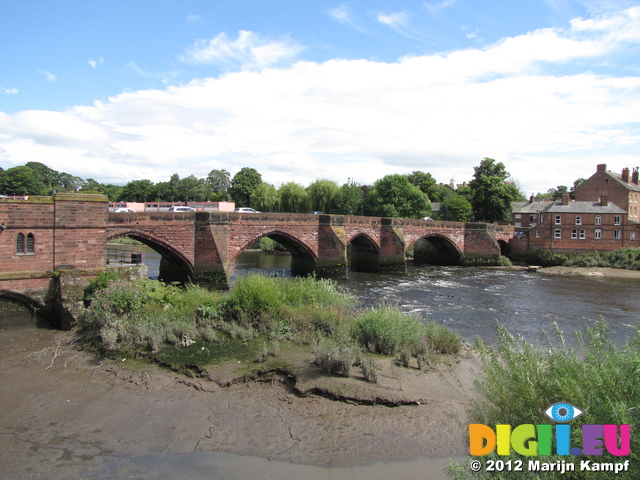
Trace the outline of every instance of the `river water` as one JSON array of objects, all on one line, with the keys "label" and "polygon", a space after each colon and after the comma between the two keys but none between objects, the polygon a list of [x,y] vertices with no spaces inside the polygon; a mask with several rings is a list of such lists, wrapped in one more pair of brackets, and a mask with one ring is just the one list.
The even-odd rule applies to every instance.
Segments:
[{"label": "river water", "polygon": [[[404,311],[417,314],[426,320],[432,320],[458,332],[465,341],[473,342],[478,335],[488,344],[497,343],[496,322],[503,324],[511,334],[523,336],[533,342],[539,340],[542,331],[554,336],[555,324],[565,334],[567,342],[574,343],[574,333],[603,319],[608,323],[610,338],[621,344],[636,332],[640,318],[640,279],[549,275],[519,271],[472,267],[445,267],[415,266],[409,261],[405,274],[378,274],[350,272],[348,279],[339,282],[347,291],[355,295],[365,307],[383,303],[396,305]],[[233,282],[238,276],[259,272],[269,275],[290,276],[290,255],[247,251],[240,254],[231,274]],[[151,278],[158,275],[160,255],[145,246],[109,245],[128,253],[142,252]]]}]

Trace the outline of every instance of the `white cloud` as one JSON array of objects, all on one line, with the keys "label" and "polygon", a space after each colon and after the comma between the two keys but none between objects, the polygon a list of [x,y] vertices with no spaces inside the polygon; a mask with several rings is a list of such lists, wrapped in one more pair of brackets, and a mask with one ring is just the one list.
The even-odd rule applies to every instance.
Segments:
[{"label": "white cloud", "polygon": [[[0,148],[5,149],[1,162],[43,161],[54,168],[97,180],[123,183],[136,177],[165,182],[172,174],[205,176],[212,168],[224,168],[233,173],[246,166],[256,167],[266,181],[275,184],[293,180],[306,185],[318,178],[330,178],[342,183],[350,177],[361,183],[370,183],[389,173],[406,173],[416,170],[429,171],[440,182],[471,180],[474,166],[486,155],[503,162],[529,195],[592,174],[597,163],[607,163],[613,170],[630,165],[640,146],[640,76],[617,77],[588,71],[608,56],[640,42],[634,35],[640,31],[630,10],[615,16],[615,23],[602,18],[592,26],[576,21],[570,30],[546,29],[506,39],[483,49],[470,49],[438,55],[408,57],[389,63],[360,60],[333,60],[322,63],[300,61],[288,67],[245,70],[162,89],[127,92],[90,106],[77,107],[67,112],[23,112],[10,116],[0,114]],[[245,52],[252,65],[271,65],[257,60],[235,42],[224,37],[210,52],[220,52],[216,58],[238,57],[238,51]],[[557,67],[572,62],[576,73],[560,75]]]},{"label": "white cloud", "polygon": [[253,32],[241,30],[236,39],[229,38],[224,32],[211,39],[200,39],[187,49],[181,60],[186,63],[195,64],[208,64],[228,66],[239,66],[245,69],[259,69],[271,67],[289,61],[304,48],[289,38],[277,40],[265,37]]},{"label": "white cloud", "polygon": [[202,21],[202,17],[200,15],[190,14],[192,15],[188,15],[185,17],[185,21],[189,23],[193,23]]},{"label": "white cloud", "polygon": [[424,2],[425,7],[432,12],[436,12],[452,6],[455,4],[456,0],[445,0],[443,1],[435,4]]},{"label": "white cloud", "polygon": [[390,27],[396,30],[401,29],[407,27],[409,21],[410,15],[406,12],[384,13],[380,12],[377,17],[377,20],[381,23]]},{"label": "white cloud", "polygon": [[44,76],[47,81],[51,82],[55,82],[57,79],[56,75],[48,71],[44,70],[45,71],[39,71],[35,72],[37,73]]},{"label": "white cloud", "polygon": [[12,87],[10,88],[0,87],[0,93],[8,95],[16,95],[20,92],[19,91],[17,88]]},{"label": "white cloud", "polygon": [[104,63],[104,59],[101,57],[97,60],[92,59],[94,58],[89,58],[87,62],[93,69],[96,69],[99,64],[101,64],[100,65]]}]

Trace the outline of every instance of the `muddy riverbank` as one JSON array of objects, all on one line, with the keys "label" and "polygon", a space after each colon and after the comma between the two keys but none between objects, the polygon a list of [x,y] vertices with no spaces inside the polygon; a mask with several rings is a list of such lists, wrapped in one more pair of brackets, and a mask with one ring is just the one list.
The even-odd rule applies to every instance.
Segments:
[{"label": "muddy riverbank", "polygon": [[[222,387],[213,381],[189,378],[151,365],[127,361],[103,361],[77,349],[70,332],[33,328],[0,332],[0,447],[1,478],[264,478],[265,468],[272,468],[273,478],[359,478],[359,473],[369,478],[385,478],[391,468],[424,477],[426,469],[433,469],[431,478],[443,478],[442,469],[447,457],[464,457],[466,450],[467,412],[475,365],[468,352],[428,372],[386,366],[380,377],[381,397],[413,399],[403,406],[361,405],[354,401],[338,401],[313,393],[313,385],[307,382],[305,397],[295,392],[290,381],[274,375],[268,382],[253,381]],[[358,395],[367,397],[371,392],[354,388]],[[194,470],[199,463],[205,466],[199,477]],[[377,464],[373,470],[353,465]],[[365,383],[354,378],[348,380],[356,386]],[[396,466],[383,462],[409,460]],[[216,457],[206,456],[207,452],[223,452]],[[332,386],[347,393],[351,387]],[[209,469],[218,469],[218,474],[207,476]],[[170,469],[177,464],[184,475]],[[229,454],[253,457],[233,457]]]}]

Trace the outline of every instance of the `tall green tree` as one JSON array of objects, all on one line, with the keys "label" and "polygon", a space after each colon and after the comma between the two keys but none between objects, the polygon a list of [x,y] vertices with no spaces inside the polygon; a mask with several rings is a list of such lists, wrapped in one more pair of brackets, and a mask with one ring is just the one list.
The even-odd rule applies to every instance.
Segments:
[{"label": "tall green tree", "polygon": [[364,194],[363,187],[355,182],[351,178],[347,182],[340,187],[336,201],[336,205],[332,213],[347,215],[361,215],[363,210]]},{"label": "tall green tree", "polygon": [[415,171],[407,175],[409,182],[419,188],[424,193],[425,193],[431,202],[440,202],[442,198],[441,194],[436,181],[429,172]]},{"label": "tall green tree", "polygon": [[481,162],[479,166],[474,167],[475,174],[473,179],[469,184],[471,191],[471,203],[474,215],[476,221],[491,223],[501,221],[509,221],[511,212],[511,202],[519,200],[519,194],[515,193],[514,189],[505,183],[509,175],[505,167],[501,162],[497,162],[493,159],[486,157]]},{"label": "tall green tree", "polygon": [[294,182],[289,182],[281,185],[279,189],[281,204],[281,209],[283,212],[296,213],[307,213],[311,208],[311,203],[307,192],[303,186]]},{"label": "tall green tree", "polygon": [[340,190],[336,182],[325,179],[318,179],[307,187],[307,191],[311,204],[311,210],[318,211],[322,211],[328,213],[333,213]]},{"label": "tall green tree", "polygon": [[394,174],[386,176],[375,182],[372,190],[368,197],[368,202],[373,215],[389,217],[418,218],[429,216],[432,212],[432,207],[427,195],[422,192],[419,188],[411,184],[405,175]]},{"label": "tall green tree", "polygon": [[154,183],[147,179],[140,180],[132,180],[126,184],[120,193],[119,201],[138,202],[145,202],[148,200],[154,200],[156,197]]},{"label": "tall green tree", "polygon": [[243,167],[232,179],[229,191],[233,199],[238,207],[243,207],[250,206],[250,202],[251,196],[254,191],[262,182],[262,178],[256,169],[248,167]]},{"label": "tall green tree", "polygon": [[221,170],[215,169],[211,170],[207,176],[206,181],[212,193],[219,194],[224,193],[228,191],[231,185],[230,173],[224,169]]},{"label": "tall green tree", "polygon": [[50,189],[40,180],[35,172],[32,168],[25,166],[19,166],[10,168],[3,172],[1,179],[0,190],[1,193],[12,196],[31,195],[45,195],[49,194]]},{"label": "tall green tree", "polygon": [[256,209],[263,212],[277,212],[280,208],[280,195],[277,189],[273,185],[263,182],[254,190],[252,196],[251,194],[250,204]]},{"label": "tall green tree", "polygon": [[452,193],[445,198],[441,203],[440,208],[439,218],[443,220],[454,221],[468,222],[471,218],[473,211],[471,204],[464,196],[454,193]]}]

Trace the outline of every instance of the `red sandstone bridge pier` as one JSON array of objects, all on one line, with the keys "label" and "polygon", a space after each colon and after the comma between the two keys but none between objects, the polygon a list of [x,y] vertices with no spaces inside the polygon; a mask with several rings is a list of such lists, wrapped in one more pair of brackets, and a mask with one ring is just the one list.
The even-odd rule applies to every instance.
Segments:
[{"label": "red sandstone bridge pier", "polygon": [[177,213],[169,212],[109,213],[107,198],[101,195],[59,194],[52,197],[31,197],[26,200],[0,200],[0,296],[23,302],[46,313],[61,327],[72,325],[75,314],[81,310],[82,290],[87,280],[106,269],[106,245],[109,240],[126,236],[139,240],[163,255],[159,278],[166,281],[188,281],[225,288],[237,255],[260,238],[269,237],[283,245],[292,254],[292,274],[299,275],[314,273],[320,277],[344,277],[349,270],[376,272],[403,272],[406,266],[405,253],[413,245],[415,261],[434,264],[453,264],[470,259],[497,257],[513,238],[513,228],[485,224],[355,216],[269,213],[199,212]]}]

